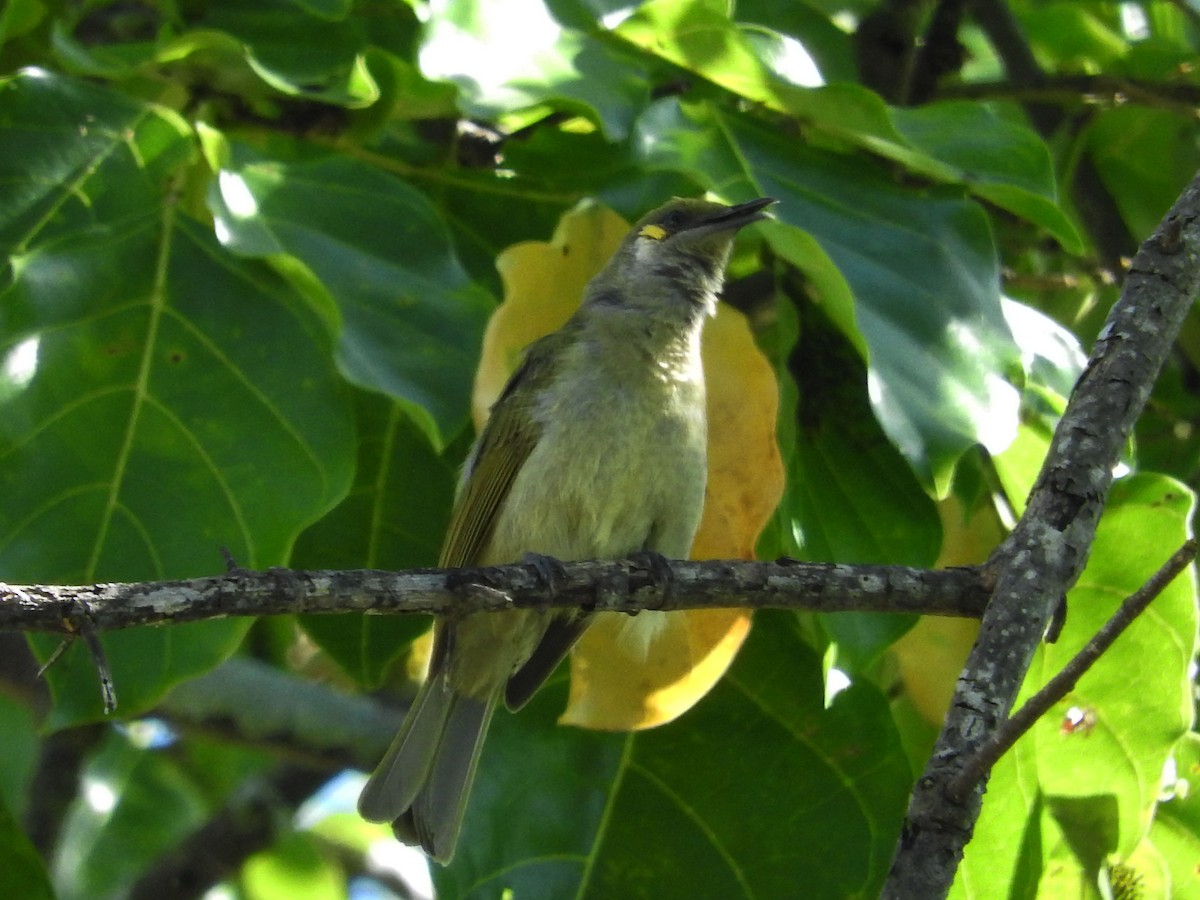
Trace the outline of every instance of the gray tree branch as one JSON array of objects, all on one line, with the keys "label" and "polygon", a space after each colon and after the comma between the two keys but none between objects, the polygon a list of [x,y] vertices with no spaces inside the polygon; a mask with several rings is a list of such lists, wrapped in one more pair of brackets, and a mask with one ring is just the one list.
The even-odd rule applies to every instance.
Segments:
[{"label": "gray tree branch", "polygon": [[937,898],[947,894],[979,813],[985,781],[963,798],[952,789],[973,754],[1003,725],[1052,614],[1085,565],[1118,459],[1200,287],[1200,178],[1198,174],[1135,257],[1122,290],[1059,423],[1024,516],[989,562],[996,572],[997,586],[929,763],[913,791],[884,898]]},{"label": "gray tree branch", "polygon": [[524,608],[584,608],[597,611],[679,610],[713,608],[784,608],[826,612],[856,610],[980,617],[990,595],[991,581],[986,568],[959,568],[931,571],[895,566],[736,561],[669,562],[672,575],[665,593],[653,573],[631,561],[588,561],[563,563],[560,577],[551,585],[531,566],[522,564],[470,569],[311,571],[274,569],[263,572],[236,570],[220,576],[174,581],[77,586],[0,584],[0,631],[40,631],[74,636],[88,629],[101,632],[141,625],[179,623],[220,617],[350,612],[447,614]]}]

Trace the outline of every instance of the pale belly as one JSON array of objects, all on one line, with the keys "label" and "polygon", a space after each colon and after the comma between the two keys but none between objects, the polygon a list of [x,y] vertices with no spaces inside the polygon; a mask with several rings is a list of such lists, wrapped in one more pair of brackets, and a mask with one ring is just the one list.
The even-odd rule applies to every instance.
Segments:
[{"label": "pale belly", "polygon": [[[593,395],[576,401],[571,415],[551,415],[537,445],[517,475],[478,562],[481,566],[518,562],[531,552],[564,561],[622,557],[647,549],[671,558],[686,558],[702,512],[706,478],[706,435],[702,385],[673,388],[692,391],[694,402],[675,405],[676,415],[641,414],[637,408],[588,410],[595,402]],[[455,650],[452,657],[452,679],[465,693],[487,697],[533,654],[553,613],[523,609],[509,613],[473,614],[453,623]],[[596,427],[599,419],[617,424],[611,428]]]}]

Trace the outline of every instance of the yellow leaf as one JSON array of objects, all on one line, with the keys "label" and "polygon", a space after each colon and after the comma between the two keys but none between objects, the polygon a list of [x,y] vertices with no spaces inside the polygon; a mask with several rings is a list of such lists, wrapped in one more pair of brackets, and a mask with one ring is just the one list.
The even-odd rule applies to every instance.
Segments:
[{"label": "yellow leaf", "polygon": [[[979,621],[971,619],[931,616],[924,616],[891,647],[905,690],[919,714],[931,724],[940,724],[944,719],[956,687],[957,680],[979,631]],[[939,568],[973,565],[983,562],[1004,535],[992,511],[983,507],[968,515],[957,497],[952,494],[938,505],[943,527],[943,546],[935,566]]]},{"label": "yellow leaf", "polygon": [[579,305],[585,285],[604,266],[630,227],[623,218],[608,208],[584,202],[562,217],[551,242],[529,241],[507,247],[497,258],[496,265],[504,287],[505,302],[493,313],[486,329],[472,397],[472,414],[477,429],[481,430],[490,410],[519,361],[523,350],[535,340],[560,328]]},{"label": "yellow leaf", "polygon": [[[640,613],[633,618],[617,613],[599,613],[572,653],[569,701],[560,722],[601,730],[637,730],[664,724],[684,713],[705,696],[727,670],[750,628],[750,614],[742,610],[701,610],[669,613]],[[655,619],[653,636],[646,642],[630,639],[627,630],[646,618]]]},{"label": "yellow leaf", "polygon": [[[638,615],[600,614],[573,652],[570,700],[561,721],[585,727],[623,730],[649,727],[674,719],[706,694],[726,670],[749,630],[749,614],[738,609]],[[692,550],[692,558],[752,558],[756,541],[783,492],[783,467],[775,440],[777,388],[771,367],[756,346],[743,316],[724,306],[705,330],[703,352],[708,392],[709,440],[709,478],[703,521]],[[564,215],[550,242],[527,242],[505,249],[496,262],[505,287],[505,301],[489,321],[473,396],[473,414],[480,427],[528,343],[559,328],[576,308],[586,284],[612,256],[629,227],[621,217],[597,204],[582,204]],[[630,630],[639,632],[641,640],[628,640]]]}]

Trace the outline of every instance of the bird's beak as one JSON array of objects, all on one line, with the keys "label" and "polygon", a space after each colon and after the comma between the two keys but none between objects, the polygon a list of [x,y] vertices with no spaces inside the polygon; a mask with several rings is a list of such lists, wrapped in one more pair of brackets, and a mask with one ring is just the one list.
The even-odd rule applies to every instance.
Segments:
[{"label": "bird's beak", "polygon": [[777,202],[774,198],[765,197],[728,207],[712,216],[699,222],[693,227],[709,233],[719,231],[736,230],[754,222],[767,218],[764,210],[769,206]]}]

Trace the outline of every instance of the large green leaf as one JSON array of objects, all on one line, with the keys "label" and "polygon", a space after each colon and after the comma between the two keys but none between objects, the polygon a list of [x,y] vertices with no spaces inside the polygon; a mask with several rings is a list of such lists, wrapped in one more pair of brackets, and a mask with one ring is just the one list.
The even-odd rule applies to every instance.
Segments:
[{"label": "large green leaf", "polygon": [[[798,339],[789,356],[787,370],[781,373],[785,402],[780,428],[787,467],[785,494],[775,514],[777,525],[792,540],[783,553],[806,560],[845,563],[933,566],[942,543],[942,529],[937,508],[909,465],[884,434],[870,408],[865,368],[850,343],[814,308],[803,309]],[[916,617],[863,613],[843,613],[821,617],[821,624],[836,647],[836,668],[853,675],[869,669]],[[797,396],[794,411],[788,401],[793,377]]]},{"label": "large green leaf", "polygon": [[866,369],[850,344],[817,310],[806,310],[796,345],[790,354],[788,374],[795,378],[798,396],[795,411],[781,427],[793,432],[788,463],[788,487],[778,514],[788,516],[797,546],[790,552],[808,560],[846,563],[933,566],[941,544],[941,527],[936,506],[901,455],[887,439],[873,415],[867,393]]},{"label": "large green leaf", "polygon": [[694,710],[669,725],[633,735],[596,734],[552,725],[563,700],[563,682],[543,692],[517,717],[499,714],[485,752],[464,835],[452,867],[433,873],[441,893],[456,897],[497,896],[505,887],[528,897],[777,897],[838,898],[875,896],[886,871],[911,777],[882,695],[866,684],[852,686],[825,708],[819,656],[800,639],[790,615],[762,615],[729,674]]},{"label": "large green leaf", "polygon": [[1015,747],[999,761],[990,774],[983,812],[977,822],[949,895],[952,900],[987,900],[996,896],[1034,898],[1039,878],[1044,842],[1041,826],[1044,800],[1038,789],[1026,741],[1019,741]]},{"label": "large green leaf", "polygon": [[161,204],[163,183],[195,154],[188,127],[170,111],[137,102],[121,94],[37,69],[0,81],[0,126],[5,138],[0,144],[0,250],[20,252],[34,241],[139,214]]},{"label": "large green leaf", "polygon": [[472,376],[491,300],[461,269],[439,211],[420,193],[391,176],[355,160],[335,157],[293,164],[265,158],[239,146],[211,188],[209,201],[223,245],[242,256],[275,258],[287,253],[314,274],[335,303],[341,319],[338,361],[349,379],[399,399],[439,446],[466,424]]},{"label": "large green leaf", "polygon": [[[1058,885],[1067,877],[1075,887],[1094,883],[1101,863],[1125,859],[1136,850],[1147,833],[1158,802],[1163,768],[1192,723],[1193,712],[1189,670],[1196,648],[1196,583],[1191,569],[1175,580],[1066,696],[996,767],[972,843],[968,846],[954,897],[1016,896],[1020,885],[1037,884],[1052,875]],[[1186,536],[1194,498],[1184,486],[1160,476],[1134,475],[1115,484],[1085,571],[1068,596],[1067,624],[1057,642],[1039,649],[1017,704],[1059,670],[1112,614],[1121,599],[1136,589]]]},{"label": "large green leaf", "polygon": [[[191,153],[165,144],[185,140],[161,115],[96,87],[32,73],[9,82],[0,96],[0,120],[19,108],[31,143],[55,138],[56,152],[5,158],[5,173],[35,185],[4,206],[0,222],[11,248],[11,277],[0,292],[0,488],[0,569],[7,580],[61,583],[182,577],[213,572],[221,565],[218,549],[225,545],[244,566],[282,564],[298,531],[333,505],[348,490],[353,462],[351,419],[325,328],[302,300],[267,269],[229,257],[209,233],[178,213],[165,194],[167,159],[183,165]],[[179,629],[141,629],[107,635],[104,640],[123,713],[144,709],[172,684],[213,665],[234,649],[247,624],[216,620]],[[57,726],[100,714],[99,695],[90,661],[80,643],[49,674],[57,702],[50,721]],[[142,207],[131,211],[125,188]]]},{"label": "large green leaf", "polygon": [[[848,157],[806,147],[781,134],[709,107],[685,107],[664,100],[640,123],[639,134],[649,163],[689,170],[725,195],[740,196],[749,192],[778,198],[773,217],[813,238],[824,254],[809,256],[789,228],[763,229],[777,250],[803,271],[812,266],[829,315],[857,345],[866,347],[870,399],[885,432],[919,473],[943,487],[954,462],[967,447],[980,442],[994,452],[1003,449],[1015,434],[1018,392],[1006,379],[1019,360],[1000,307],[998,264],[987,221],[976,204],[954,195],[903,188]],[[848,291],[828,272],[829,260],[836,266]],[[853,311],[844,306],[853,297]]]},{"label": "large green leaf", "polygon": [[[356,410],[361,438],[355,485],[344,501],[300,536],[291,561],[297,567],[342,569],[359,568],[403,569],[436,565],[454,494],[454,473],[451,466],[432,452],[427,440],[396,405],[380,395],[363,392],[357,396]],[[429,618],[409,615],[386,616],[344,615],[301,617],[301,624],[315,642],[361,684],[379,685],[390,662],[414,637],[428,629]]]},{"label": "large green leaf", "polygon": [[915,108],[896,108],[889,111],[896,128],[912,146],[955,168],[957,180],[979,197],[1045,228],[1071,253],[1084,253],[1083,242],[1071,221],[1059,206],[1051,157],[1045,143],[1029,128],[1004,119],[983,104],[964,102],[943,102]]},{"label": "large green leaf", "polygon": [[[1148,612],[1136,620],[1102,660],[1083,677],[1063,704],[1094,712],[1095,724],[1088,732],[1086,753],[1062,735],[1059,720],[1047,715],[1032,733],[1037,745],[1039,782],[1047,795],[1056,798],[1110,794],[1117,800],[1119,852],[1129,854],[1145,834],[1158,797],[1163,768],[1175,745],[1190,726],[1194,709],[1188,674],[1196,649],[1196,580],[1189,568],[1155,600]],[[1086,568],[1068,597],[1069,625],[1056,643],[1043,647],[1028,676],[1036,684],[1058,671],[1109,618],[1119,600],[1135,591],[1187,536],[1194,499],[1187,487],[1160,476],[1136,474],[1115,484]],[[1153,659],[1152,667],[1137,663]]]}]

